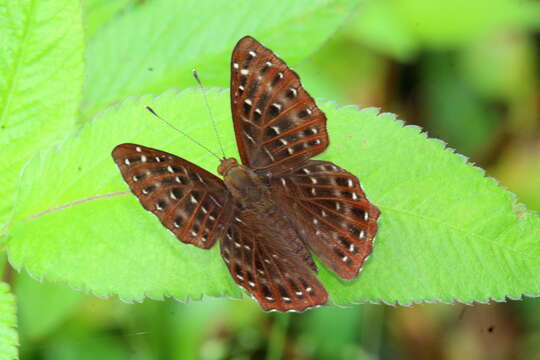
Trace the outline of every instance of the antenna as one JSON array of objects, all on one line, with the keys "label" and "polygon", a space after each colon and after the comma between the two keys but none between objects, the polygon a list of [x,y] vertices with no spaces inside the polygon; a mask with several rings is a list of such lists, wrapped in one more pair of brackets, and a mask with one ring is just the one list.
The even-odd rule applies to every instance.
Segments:
[{"label": "antenna", "polygon": [[198,84],[204,99],[214,130],[217,137],[220,148],[223,155],[223,158],[226,158],[222,144],[216,124],[214,118],[213,118],[210,106],[209,106],[207,98],[203,90],[203,87],[197,72],[194,68],[192,71],[194,77]]},{"label": "antenna", "polygon": [[146,109],[153,115],[157,118],[164,122],[172,128],[180,133],[185,136],[193,142],[211,154],[219,160],[221,161],[221,159],[218,155],[202,144],[189,135],[183,131],[177,128],[169,122],[160,116],[149,106],[145,106]]}]

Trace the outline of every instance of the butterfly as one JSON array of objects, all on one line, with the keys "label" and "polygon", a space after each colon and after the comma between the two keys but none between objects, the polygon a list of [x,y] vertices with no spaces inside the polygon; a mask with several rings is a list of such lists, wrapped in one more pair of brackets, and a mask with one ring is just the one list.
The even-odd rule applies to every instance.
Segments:
[{"label": "butterfly", "polygon": [[145,209],[151,212],[182,242],[207,250],[219,241],[223,259],[234,281],[250,293],[263,309],[269,311],[301,311],[328,303],[328,292],[316,276],[318,269],[311,255],[315,253],[326,267],[343,279],[355,279],[367,257],[371,254],[380,211],[366,197],[357,177],[332,162],[310,159],[326,150],[329,144],[325,115],[302,86],[297,74],[270,50],[253,38],[246,36],[238,42],[232,53],[230,98],[235,135],[241,162],[233,158],[222,158],[217,171],[223,179],[178,156],[137,144],[120,144],[113,150],[112,156],[127,184]]}]

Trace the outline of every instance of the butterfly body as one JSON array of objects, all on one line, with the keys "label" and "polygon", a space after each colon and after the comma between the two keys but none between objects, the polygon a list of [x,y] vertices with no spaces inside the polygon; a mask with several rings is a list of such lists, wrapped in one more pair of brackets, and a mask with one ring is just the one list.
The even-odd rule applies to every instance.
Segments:
[{"label": "butterfly body", "polygon": [[269,186],[265,182],[263,178],[252,170],[237,163],[234,158],[223,159],[217,171],[223,176],[224,183],[237,204],[237,208],[240,215],[237,221],[242,221],[250,224],[250,232],[259,234],[262,239],[271,238],[278,239],[274,245],[274,251],[291,254],[300,259],[316,273],[318,270],[306,246],[301,237],[301,228],[295,227],[286,214],[273,199]]},{"label": "butterfly body", "polygon": [[325,116],[302,86],[297,75],[277,56],[251,37],[243,37],[233,51],[231,66],[231,101],[233,122],[241,163],[232,158],[222,159],[217,170],[222,179],[188,161],[169,153],[135,144],[121,144],[114,149],[112,155],[124,178],[145,209],[149,210],[181,241],[207,250],[219,241],[223,259],[234,281],[249,292],[265,310],[298,311],[328,303],[328,293],[316,276],[318,270],[310,254],[315,253],[327,268],[343,279],[355,279],[372,250],[380,212],[366,197],[357,177],[332,162],[310,159],[326,150],[329,144]]}]

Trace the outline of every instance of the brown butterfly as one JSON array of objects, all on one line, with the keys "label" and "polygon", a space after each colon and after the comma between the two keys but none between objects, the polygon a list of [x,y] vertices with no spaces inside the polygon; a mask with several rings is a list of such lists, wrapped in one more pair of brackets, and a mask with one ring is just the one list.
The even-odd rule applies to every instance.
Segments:
[{"label": "brown butterfly", "polygon": [[113,150],[112,155],[130,189],[146,209],[154,214],[181,241],[205,249],[210,248],[219,240],[222,256],[234,281],[251,293],[264,310],[303,311],[310,307],[327,304],[328,293],[316,276],[318,270],[309,251],[314,252],[328,268],[344,279],[356,278],[365,260],[371,254],[380,211],[368,201],[356,176],[329,161],[309,160],[324,151],[329,145],[325,116],[301,85],[298,75],[271,51],[247,35],[238,42],[232,54],[230,95],[235,134],[242,164],[231,158],[223,158],[217,170],[223,180],[196,165],[169,153],[135,144],[120,144]]}]

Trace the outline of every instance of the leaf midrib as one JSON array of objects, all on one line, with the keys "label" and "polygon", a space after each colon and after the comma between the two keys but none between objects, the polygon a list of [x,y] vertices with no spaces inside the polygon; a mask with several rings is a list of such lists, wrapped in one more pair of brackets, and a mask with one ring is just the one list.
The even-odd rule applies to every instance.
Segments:
[{"label": "leaf midrib", "polygon": [[[520,256],[520,257],[529,259],[532,261],[537,261],[540,259],[529,254],[510,247],[510,248],[505,247],[496,241],[492,241],[473,232],[467,232],[462,230],[458,227],[449,223],[443,222],[432,217],[425,216],[410,212],[394,208],[383,207],[379,206],[382,213],[392,212],[419,219],[427,223],[437,224],[441,227],[445,227],[456,233],[461,234],[465,237],[470,238],[474,238],[490,246],[494,246],[502,251],[510,251]],[[75,206],[89,202],[113,197],[131,194],[129,190],[123,190],[115,192],[97,195],[75,200],[52,207],[41,211],[26,217],[15,222],[23,222],[32,220],[48,214],[66,209]]]}]

